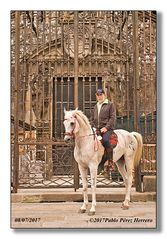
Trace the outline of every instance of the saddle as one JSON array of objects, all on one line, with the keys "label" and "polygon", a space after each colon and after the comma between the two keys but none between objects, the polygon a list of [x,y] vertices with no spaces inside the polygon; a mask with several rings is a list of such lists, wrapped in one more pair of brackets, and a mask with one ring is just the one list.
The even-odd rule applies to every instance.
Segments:
[{"label": "saddle", "polygon": [[115,148],[116,147],[118,142],[118,138],[117,134],[113,131],[113,132],[110,138],[110,143],[113,148]]},{"label": "saddle", "polygon": [[[111,136],[110,139],[110,143],[113,149],[114,148],[116,147],[118,142],[118,138],[117,134],[113,131]],[[102,140],[101,134],[100,131],[95,132],[97,133],[97,139],[101,141],[102,143],[101,139]]]}]

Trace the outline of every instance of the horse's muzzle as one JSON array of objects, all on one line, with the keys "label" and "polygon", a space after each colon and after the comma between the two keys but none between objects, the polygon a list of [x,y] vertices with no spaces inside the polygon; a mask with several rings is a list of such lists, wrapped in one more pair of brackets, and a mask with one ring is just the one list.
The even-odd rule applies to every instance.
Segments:
[{"label": "horse's muzzle", "polygon": [[64,141],[67,143],[71,141],[72,137],[67,135],[64,137]]},{"label": "horse's muzzle", "polygon": [[67,132],[63,135],[66,135],[64,137],[64,141],[67,143],[71,141],[73,137],[73,133]]}]

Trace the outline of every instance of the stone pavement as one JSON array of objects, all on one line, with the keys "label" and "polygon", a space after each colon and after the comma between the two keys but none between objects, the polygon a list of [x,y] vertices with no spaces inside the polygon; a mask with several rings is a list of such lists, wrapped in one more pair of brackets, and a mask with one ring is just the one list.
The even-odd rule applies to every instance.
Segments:
[{"label": "stone pavement", "polygon": [[[156,228],[156,203],[153,201],[149,201],[147,202],[131,202],[129,210],[123,210],[121,207],[121,202],[97,202],[96,210],[96,214],[93,216],[88,216],[88,211],[86,213],[82,214],[78,213],[78,211],[82,204],[81,202],[64,202],[34,203],[19,203],[21,202],[12,203],[11,208],[11,227],[14,228],[120,228]],[[91,204],[89,202],[88,209],[90,209]]]}]

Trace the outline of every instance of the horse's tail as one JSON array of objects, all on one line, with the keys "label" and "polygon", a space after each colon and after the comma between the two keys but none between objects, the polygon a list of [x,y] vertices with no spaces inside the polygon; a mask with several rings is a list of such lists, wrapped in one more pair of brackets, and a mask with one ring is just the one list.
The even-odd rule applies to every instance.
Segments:
[{"label": "horse's tail", "polygon": [[137,145],[137,149],[135,155],[134,162],[134,166],[137,166],[139,163],[141,159],[143,146],[143,142],[141,134],[140,134],[136,132],[132,132],[132,135],[136,138],[138,146]]}]

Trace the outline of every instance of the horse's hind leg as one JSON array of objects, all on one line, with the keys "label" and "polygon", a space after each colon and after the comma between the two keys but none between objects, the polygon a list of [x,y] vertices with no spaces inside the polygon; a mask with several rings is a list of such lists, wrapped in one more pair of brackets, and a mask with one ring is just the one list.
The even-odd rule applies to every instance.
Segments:
[{"label": "horse's hind leg", "polygon": [[[126,191],[126,195],[127,195],[128,181],[127,172],[125,166],[125,160],[121,158],[121,159],[116,162],[116,164],[121,175],[123,179],[125,186]],[[125,200],[122,205],[122,206],[124,209],[128,209],[129,205],[129,201],[125,202],[127,201]]]},{"label": "horse's hind leg", "polygon": [[87,177],[87,173],[88,169],[83,167],[79,165],[79,170],[81,175],[83,187],[83,196],[84,200],[83,204],[80,209],[79,211],[80,213],[84,213],[86,212],[86,208],[88,204],[88,196],[87,192],[88,186]]},{"label": "horse's hind leg", "polygon": [[133,176],[133,156],[130,157],[126,156],[125,159],[126,167],[127,175],[127,179],[126,192],[125,199],[123,203],[123,209],[128,209],[129,207],[130,197],[132,184]]},{"label": "horse's hind leg", "polygon": [[127,187],[127,172],[125,168],[125,162],[124,157],[121,157],[116,163],[116,164],[121,175],[123,179],[125,186],[126,189]]}]

